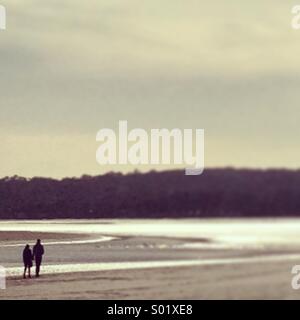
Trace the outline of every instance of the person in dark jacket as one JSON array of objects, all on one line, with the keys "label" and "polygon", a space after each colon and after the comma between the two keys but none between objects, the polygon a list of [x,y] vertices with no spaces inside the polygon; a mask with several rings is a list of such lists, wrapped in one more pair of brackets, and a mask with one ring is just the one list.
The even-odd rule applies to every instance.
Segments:
[{"label": "person in dark jacket", "polygon": [[33,264],[32,262],[33,258],[32,252],[29,245],[27,244],[24,249],[23,252],[24,271],[23,277],[25,280],[26,276],[26,272],[28,268],[28,277],[31,278],[31,268]]},{"label": "person in dark jacket", "polygon": [[44,254],[44,248],[42,244],[40,239],[38,239],[36,244],[33,248],[33,256],[35,261],[36,269],[36,277],[39,277],[41,262],[42,264],[42,258]]}]

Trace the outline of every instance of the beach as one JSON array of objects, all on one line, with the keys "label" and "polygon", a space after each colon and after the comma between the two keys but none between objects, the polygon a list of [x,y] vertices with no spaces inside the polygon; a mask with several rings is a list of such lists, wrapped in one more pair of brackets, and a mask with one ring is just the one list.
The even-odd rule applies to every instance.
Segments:
[{"label": "beach", "polygon": [[2,299],[127,299],[300,299],[300,291],[292,290],[291,285],[290,262],[283,261],[275,266],[269,263],[249,266],[243,265],[236,268],[232,266],[218,266],[194,268],[190,267],[126,270],[90,272],[53,275],[31,280],[14,279],[8,281],[8,287],[6,291],[0,293]]},{"label": "beach", "polygon": [[[134,222],[130,221],[62,222],[0,222],[0,262],[7,270],[7,289],[0,291],[0,299],[300,299],[300,290],[294,290],[291,285],[293,275],[291,271],[293,266],[300,263],[300,246],[297,240],[298,221],[263,222],[264,237],[260,236],[256,221],[248,222],[247,233],[242,227],[246,222],[223,223],[219,221],[174,221],[151,222],[147,221]],[[37,237],[42,239],[46,250],[40,278],[22,279],[22,267],[21,254],[24,241],[32,245]],[[226,239],[228,227],[233,231],[241,228],[240,241],[235,237]],[[182,228],[186,232],[174,232],[176,226]],[[155,224],[159,225],[162,229],[154,228]],[[221,224],[226,231],[221,232]],[[188,228],[191,236],[186,236]],[[163,234],[162,224],[166,230]],[[136,232],[131,231],[132,225]],[[213,236],[214,231],[219,237]]]}]

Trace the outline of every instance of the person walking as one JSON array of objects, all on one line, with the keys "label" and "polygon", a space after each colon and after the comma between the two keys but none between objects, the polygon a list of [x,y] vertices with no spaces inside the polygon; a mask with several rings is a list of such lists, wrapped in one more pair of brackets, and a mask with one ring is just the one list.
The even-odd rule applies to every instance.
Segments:
[{"label": "person walking", "polygon": [[42,240],[38,239],[34,247],[33,248],[33,256],[35,261],[36,269],[36,277],[39,277],[40,271],[40,267],[42,262],[42,258],[45,252],[44,249],[43,244],[42,246],[41,241]]},{"label": "person walking", "polygon": [[26,272],[28,269],[28,277],[31,278],[31,268],[33,264],[32,262],[33,258],[32,252],[29,245],[27,244],[24,249],[23,251],[23,255],[24,271],[23,277],[25,280],[26,276]]}]

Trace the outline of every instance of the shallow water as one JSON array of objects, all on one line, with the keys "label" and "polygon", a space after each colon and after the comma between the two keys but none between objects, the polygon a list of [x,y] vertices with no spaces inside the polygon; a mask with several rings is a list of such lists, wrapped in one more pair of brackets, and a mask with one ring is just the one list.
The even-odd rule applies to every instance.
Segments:
[{"label": "shallow water", "polygon": [[[0,221],[0,231],[20,231],[60,233],[77,233],[79,239],[73,240],[66,240],[44,241],[46,249],[46,256],[43,267],[43,273],[58,273],[88,271],[111,270],[165,267],[194,266],[208,264],[250,263],[270,260],[285,259],[300,260],[297,249],[300,248],[300,219],[213,219],[209,220],[191,219],[184,220],[64,220],[42,221]],[[24,243],[14,242],[0,244],[0,263],[6,267],[8,275],[16,275],[22,273],[20,254]],[[81,234],[87,234],[92,237],[80,239]],[[248,256],[249,250],[253,253],[255,249],[255,256]],[[126,240],[128,236],[134,238],[133,242]],[[163,240],[167,238],[178,239],[174,241]],[[218,250],[218,255],[213,254],[214,250]],[[156,239],[153,243],[148,239]],[[227,250],[229,254],[224,255]]]},{"label": "shallow water", "polygon": [[[176,261],[172,260],[156,261],[144,261],[130,262],[96,263],[67,264],[55,265],[47,265],[42,267],[42,274],[54,274],[80,272],[89,272],[113,270],[121,270],[140,269],[168,267],[184,267],[188,266],[219,265],[247,264],[254,263],[278,262],[283,260],[286,261],[300,261],[300,255],[295,254],[281,255],[257,256],[256,257],[230,258],[213,259],[181,260]],[[11,277],[20,275],[23,271],[23,267],[11,267],[6,269],[7,276]]]},{"label": "shallow water", "polygon": [[227,244],[251,244],[255,245],[268,244],[300,244],[300,219],[214,219],[206,220],[196,219],[174,220],[155,220],[55,220],[47,221],[43,220],[39,221],[0,221],[0,231],[22,231],[41,232],[72,233],[96,235],[119,236],[167,237],[176,238],[197,239],[205,238],[218,243]]},{"label": "shallow water", "polygon": [[[101,236],[101,237],[94,238],[92,239],[72,240],[68,240],[48,241],[44,241],[43,244],[48,246],[63,245],[69,245],[88,244],[92,244],[105,242],[110,241],[117,239],[116,237],[105,236]],[[11,243],[7,244],[0,244],[0,247],[4,248],[13,247],[23,247],[24,245],[24,243]]]}]

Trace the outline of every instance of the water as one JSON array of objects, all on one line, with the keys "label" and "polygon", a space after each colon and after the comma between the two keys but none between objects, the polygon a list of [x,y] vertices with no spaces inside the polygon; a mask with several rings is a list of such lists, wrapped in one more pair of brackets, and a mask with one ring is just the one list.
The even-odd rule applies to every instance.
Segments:
[{"label": "water", "polygon": [[[208,239],[218,243],[227,244],[251,244],[255,245],[264,244],[300,244],[300,219],[216,219],[206,220],[196,219],[174,220],[160,220],[73,220],[29,221],[0,221],[0,231],[24,231],[39,232],[72,233],[108,236],[133,236],[164,237],[192,239]],[[103,238],[103,240],[112,240]]]},{"label": "water", "polygon": [[[300,260],[300,254],[288,254],[284,255],[270,255],[266,257],[258,256],[254,257],[231,258],[196,260],[180,260],[176,261],[172,260],[156,261],[121,262],[95,263],[66,264],[56,265],[48,265],[43,267],[43,274],[55,274],[80,272],[84,271],[87,272],[119,270],[142,269],[168,267],[176,267],[199,266],[233,265],[237,264],[264,263],[272,263],[279,262],[283,260],[296,262]],[[23,273],[23,267],[11,267],[6,269],[7,275],[10,276],[17,276]]]},{"label": "water", "polygon": [[[0,221],[0,231],[22,231],[78,234],[78,239],[72,240],[66,240],[44,241],[46,248],[46,257],[43,268],[43,273],[58,273],[84,271],[112,270],[146,268],[188,266],[235,263],[250,263],[264,261],[276,261],[280,259],[293,260],[298,261],[300,257],[296,249],[300,248],[300,219],[218,219],[204,220],[198,219],[168,220],[64,220],[42,221]],[[21,274],[22,269],[20,255],[24,243],[17,241],[5,243],[0,240],[0,263],[6,267],[9,275]],[[250,256],[245,253],[251,252]],[[265,252],[269,252],[267,257]]]}]

